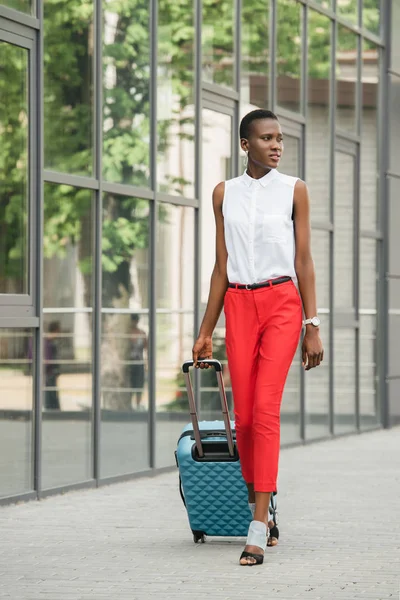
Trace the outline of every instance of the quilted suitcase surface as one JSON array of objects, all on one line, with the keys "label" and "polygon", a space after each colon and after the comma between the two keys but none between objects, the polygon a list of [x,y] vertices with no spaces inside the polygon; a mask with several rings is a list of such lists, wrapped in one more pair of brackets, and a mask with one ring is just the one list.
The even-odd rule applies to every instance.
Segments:
[{"label": "quilted suitcase surface", "polygon": [[[246,536],[251,518],[251,513],[248,507],[247,498],[247,487],[242,477],[238,455],[236,450],[234,457],[229,457],[226,434],[224,432],[224,421],[200,421],[199,427],[206,456],[203,460],[199,460],[196,445],[192,431],[192,423],[186,426],[179,440],[176,455],[190,526],[195,536],[200,539],[202,534],[213,536]],[[222,459],[218,461],[218,454],[223,454]],[[215,446],[216,453],[212,452]]]}]

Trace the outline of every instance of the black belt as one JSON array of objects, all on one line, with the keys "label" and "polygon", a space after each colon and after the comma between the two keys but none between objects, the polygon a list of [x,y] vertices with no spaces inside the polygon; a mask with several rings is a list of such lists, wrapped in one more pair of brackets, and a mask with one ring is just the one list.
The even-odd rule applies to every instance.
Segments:
[{"label": "black belt", "polygon": [[272,286],[291,281],[291,277],[287,276],[283,276],[275,279],[253,284],[241,284],[229,283],[228,286],[229,288],[240,289],[252,290],[260,288]]}]

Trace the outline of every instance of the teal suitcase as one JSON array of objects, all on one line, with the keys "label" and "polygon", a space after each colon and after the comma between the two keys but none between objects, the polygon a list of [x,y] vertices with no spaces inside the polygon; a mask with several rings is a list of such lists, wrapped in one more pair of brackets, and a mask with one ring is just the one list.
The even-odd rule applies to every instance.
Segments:
[{"label": "teal suitcase", "polygon": [[[247,488],[242,476],[233,423],[230,419],[222,375],[222,367],[220,362],[213,359],[206,362],[216,370],[221,400],[223,421],[198,421],[189,370],[194,361],[186,361],[182,366],[189,399],[191,422],[184,429],[179,439],[175,454],[179,475],[180,493],[186,508],[194,542],[204,542],[206,536],[247,536],[248,528],[252,517],[247,503]],[[271,494],[270,514],[276,526],[276,496]]]}]

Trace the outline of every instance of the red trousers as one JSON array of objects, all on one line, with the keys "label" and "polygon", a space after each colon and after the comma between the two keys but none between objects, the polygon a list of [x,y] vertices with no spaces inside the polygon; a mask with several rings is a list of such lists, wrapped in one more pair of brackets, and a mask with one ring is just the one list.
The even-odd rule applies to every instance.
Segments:
[{"label": "red trousers", "polygon": [[233,396],[236,434],[243,478],[248,483],[253,483],[256,492],[268,492],[277,491],[277,480],[280,444],[280,410],[283,391],[289,369],[298,345],[302,324],[302,306],[299,294],[293,282],[288,282],[253,290],[228,288],[225,296],[224,307],[226,322],[226,346]]}]

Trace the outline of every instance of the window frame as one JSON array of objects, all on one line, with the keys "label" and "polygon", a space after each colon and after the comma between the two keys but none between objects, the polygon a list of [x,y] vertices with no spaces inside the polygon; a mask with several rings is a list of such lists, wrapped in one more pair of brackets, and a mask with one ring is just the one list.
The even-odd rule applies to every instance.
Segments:
[{"label": "window frame", "polygon": [[[27,90],[28,125],[28,182],[27,189],[28,193],[27,206],[28,221],[27,230],[27,252],[28,292],[23,294],[0,294],[0,319],[11,327],[16,320],[15,326],[22,326],[20,319],[24,318],[24,326],[38,327],[38,319],[31,319],[37,316],[37,305],[36,300],[38,283],[34,271],[38,255],[38,214],[36,209],[38,205],[37,183],[35,186],[35,176],[38,172],[39,164],[37,142],[38,137],[36,92],[37,88],[37,75],[36,32],[20,25],[11,26],[0,18],[0,41],[13,45],[26,50],[28,59]],[[8,31],[2,29],[7,25]],[[15,28],[15,32],[9,30]],[[28,323],[26,318],[30,318]]]}]

